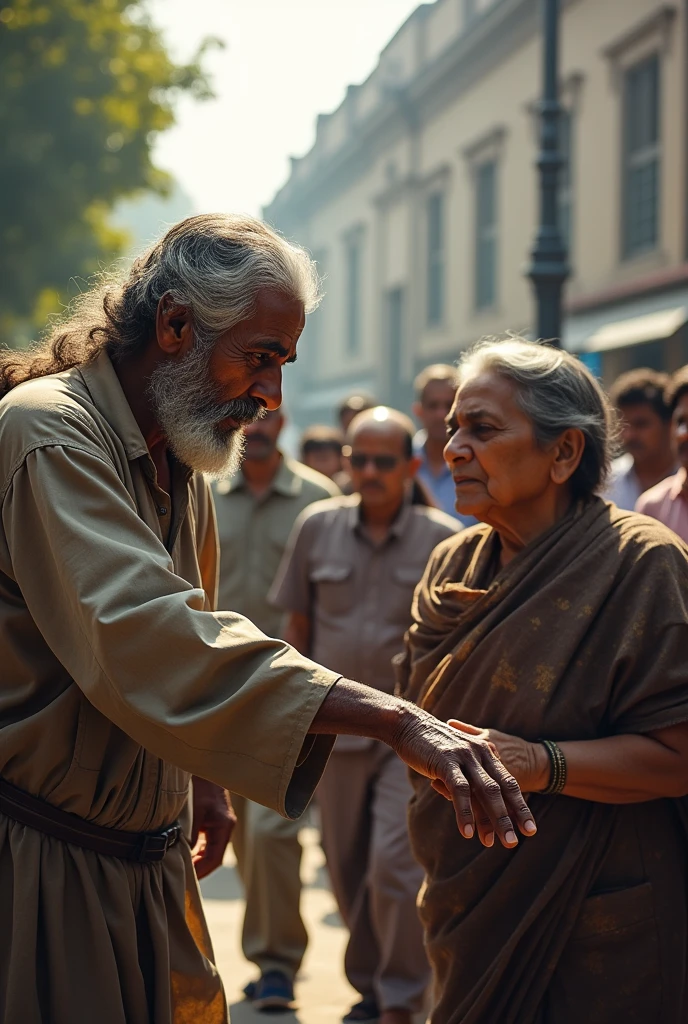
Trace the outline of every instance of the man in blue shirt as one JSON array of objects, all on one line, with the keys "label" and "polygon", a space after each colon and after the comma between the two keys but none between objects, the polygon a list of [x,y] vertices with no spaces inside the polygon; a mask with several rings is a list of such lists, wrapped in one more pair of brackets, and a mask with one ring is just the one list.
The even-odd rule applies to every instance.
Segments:
[{"label": "man in blue shirt", "polygon": [[424,485],[439,508],[459,520],[463,526],[470,526],[478,521],[472,517],[459,515],[455,508],[455,490],[452,475],[443,457],[443,451],[447,440],[446,419],[451,409],[457,386],[457,370],[448,364],[434,364],[424,369],[416,378],[414,385],[416,396],[412,411],[423,427],[414,437],[414,453],[422,461],[415,477]]}]

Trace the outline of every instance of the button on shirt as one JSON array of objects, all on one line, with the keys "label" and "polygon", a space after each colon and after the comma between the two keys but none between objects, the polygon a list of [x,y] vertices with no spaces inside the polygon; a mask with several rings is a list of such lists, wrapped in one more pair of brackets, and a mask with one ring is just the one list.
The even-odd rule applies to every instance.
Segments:
[{"label": "button on shirt", "polygon": [[389,693],[394,692],[393,656],[402,649],[405,630],[411,625],[411,606],[414,589],[422,576],[431,553],[439,542],[459,531],[461,525],[439,510],[405,504],[383,543],[375,544],[369,539],[360,520],[360,496],[354,495],[317,503],[299,517],[270,596],[272,601],[285,611],[302,613],[312,620],[312,657],[347,677]]},{"label": "button on shirt", "polygon": [[304,508],[313,503],[340,494],[339,488],[327,477],[285,456],[268,490],[257,499],[251,492],[241,471],[213,484],[220,548],[219,605],[245,616],[270,636],[279,636],[284,613],[268,603],[268,592],[274,580],[295,521]]}]

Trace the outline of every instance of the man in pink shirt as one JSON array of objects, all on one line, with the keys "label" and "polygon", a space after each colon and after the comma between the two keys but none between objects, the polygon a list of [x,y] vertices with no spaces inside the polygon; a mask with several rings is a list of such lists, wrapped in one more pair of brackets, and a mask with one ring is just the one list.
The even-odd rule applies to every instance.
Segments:
[{"label": "man in pink shirt", "polygon": [[652,516],[666,525],[688,544],[688,364],[675,373],[668,388],[667,397],[672,416],[672,440],[680,468],[677,473],[668,477],[642,494],[636,504],[636,511]]}]

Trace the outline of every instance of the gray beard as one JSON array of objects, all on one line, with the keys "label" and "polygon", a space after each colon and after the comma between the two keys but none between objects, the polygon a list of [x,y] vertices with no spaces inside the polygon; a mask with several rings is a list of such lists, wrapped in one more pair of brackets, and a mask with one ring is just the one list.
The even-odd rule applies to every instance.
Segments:
[{"label": "gray beard", "polygon": [[222,402],[218,394],[218,388],[210,376],[209,363],[210,349],[197,343],[180,362],[166,362],[157,367],[151,375],[148,387],[158,422],[175,457],[192,470],[214,478],[239,471],[244,454],[245,439],[241,428],[226,429],[220,426],[222,419],[231,418],[243,425],[253,422],[264,414],[264,410],[254,398],[241,398]]}]

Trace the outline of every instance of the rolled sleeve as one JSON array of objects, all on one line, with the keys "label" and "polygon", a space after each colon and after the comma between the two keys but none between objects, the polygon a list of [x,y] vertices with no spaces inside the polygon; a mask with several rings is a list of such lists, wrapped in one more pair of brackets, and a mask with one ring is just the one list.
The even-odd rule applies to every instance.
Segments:
[{"label": "rolled sleeve", "polygon": [[331,737],[308,738],[310,725],[338,675],[301,656],[284,642],[269,638],[244,617],[229,611],[210,612],[205,593],[177,575],[165,546],[144,523],[113,465],[100,453],[57,444],[32,450],[13,474],[2,501],[2,518],[7,543],[2,570],[15,581],[42,637],[91,704],[138,743],[161,758],[294,818],[305,808],[334,743]]}]

